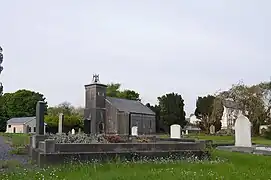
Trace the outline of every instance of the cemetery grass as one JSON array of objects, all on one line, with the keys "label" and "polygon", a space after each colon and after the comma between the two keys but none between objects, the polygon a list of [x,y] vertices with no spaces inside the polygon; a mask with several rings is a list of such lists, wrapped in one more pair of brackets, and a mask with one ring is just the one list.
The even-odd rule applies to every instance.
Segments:
[{"label": "cemetery grass", "polygon": [[[201,134],[197,135],[191,135],[187,137],[192,138],[193,138],[201,140],[213,140],[213,142],[219,144],[223,144],[234,143],[235,139],[234,141],[234,136],[222,136],[208,135]],[[252,143],[264,145],[271,145],[271,140],[267,139],[263,137],[252,137]]]},{"label": "cemetery grass", "polygon": [[0,136],[3,136],[5,140],[6,143],[11,144],[9,145],[13,147],[13,150],[10,152],[13,154],[24,154],[26,153],[26,149],[30,142],[30,135],[21,133],[20,134],[14,133],[0,133]]},{"label": "cemetery grass", "polygon": [[271,176],[271,156],[264,156],[229,152],[225,151],[219,151],[215,150],[212,155],[212,161],[184,161],[168,162],[164,161],[150,162],[139,162],[135,163],[129,162],[119,163],[121,162],[102,164],[68,164],[57,167],[53,167],[45,169],[28,170],[24,169],[17,169],[14,173],[10,172],[0,174],[0,179],[4,180],[7,179],[12,180],[18,179],[22,180],[41,179],[60,179],[71,180],[75,179],[82,180],[86,180],[90,179],[97,180],[137,180],[141,179],[148,180],[158,180],[171,179],[169,180],[192,179],[198,180],[205,179],[248,179],[246,180],[254,179],[269,179]]},{"label": "cemetery grass", "polygon": [[[187,138],[201,140],[213,140],[214,143],[219,144],[229,144],[234,143],[234,136],[220,136],[216,135],[198,134],[193,134],[189,135],[186,135],[183,137]],[[252,137],[252,143],[263,145],[271,145],[271,140],[267,139],[263,137]],[[161,135],[162,138],[169,138],[169,135]]]}]

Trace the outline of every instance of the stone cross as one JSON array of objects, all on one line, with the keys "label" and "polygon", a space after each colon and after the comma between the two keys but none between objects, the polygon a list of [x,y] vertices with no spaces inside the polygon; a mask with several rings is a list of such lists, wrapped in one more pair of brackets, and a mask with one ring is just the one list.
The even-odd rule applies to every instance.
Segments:
[{"label": "stone cross", "polygon": [[235,146],[240,147],[250,147],[252,146],[251,137],[251,123],[247,117],[241,114],[236,120],[234,128],[235,132]]},{"label": "stone cross", "polygon": [[179,139],[181,138],[181,126],[177,124],[174,124],[170,126],[170,138]]},{"label": "stone cross", "polygon": [[58,132],[59,134],[63,133],[64,117],[64,114],[62,113],[59,114],[59,119]]},{"label": "stone cross", "polygon": [[45,104],[47,104],[43,101],[38,101],[36,105],[36,134],[39,135],[44,135],[44,120]]}]

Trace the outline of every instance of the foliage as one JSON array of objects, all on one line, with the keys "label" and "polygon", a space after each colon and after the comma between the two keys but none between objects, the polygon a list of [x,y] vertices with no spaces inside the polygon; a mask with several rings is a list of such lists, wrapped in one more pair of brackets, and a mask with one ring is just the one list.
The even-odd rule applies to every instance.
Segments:
[{"label": "foliage", "polygon": [[160,114],[160,112],[161,110],[159,105],[155,105],[155,106],[150,105],[150,103],[147,103],[146,106],[152,110],[155,114],[156,118],[156,132],[159,132],[163,130],[163,125],[161,121]]},{"label": "foliage", "polygon": [[185,114],[186,116],[184,109],[184,101],[182,98],[182,96],[176,93],[168,93],[170,94],[166,94],[158,98],[160,110],[161,110],[160,113],[161,118],[166,125],[169,126],[173,124],[178,124],[184,127],[187,123],[185,119]]},{"label": "foliage", "polygon": [[259,127],[261,124],[265,124],[270,118],[269,113],[270,115],[271,101],[271,90],[270,83],[261,83],[257,85],[249,86],[239,83],[240,84],[233,85],[231,89],[227,91],[222,92],[219,96],[223,99],[228,99],[232,100],[237,104],[239,108],[243,113],[245,115],[248,117],[252,124],[252,131],[255,136],[259,133]]},{"label": "foliage", "polygon": [[115,97],[120,98],[132,100],[140,100],[139,95],[140,94],[134,91],[135,90],[130,90],[126,89],[122,91],[120,90],[121,84],[117,83],[112,83],[107,85],[107,93],[106,91],[107,96],[111,97]]},{"label": "foliage", "polygon": [[120,136],[116,135],[107,135],[109,136],[105,136],[105,139],[110,143],[117,143],[124,142],[122,138]]},{"label": "foliage", "polygon": [[27,134],[23,134],[7,133],[1,133],[0,135],[3,136],[6,142],[6,143],[10,144],[12,148],[11,153],[14,154],[27,154],[27,146],[29,145],[30,141],[29,135]]},{"label": "foliage", "polygon": [[195,115],[197,118],[201,120],[201,122],[200,122],[202,130],[209,132],[209,128],[212,124],[211,120],[211,116],[213,109],[213,104],[215,97],[210,95],[203,97],[198,97],[196,104]]},{"label": "foliage", "polygon": [[[11,118],[16,117],[26,117],[35,116],[36,114],[36,105],[38,101],[45,101],[45,99],[44,95],[38,92],[31,91],[29,90],[23,89],[17,91],[13,93],[6,93],[2,96],[0,98],[1,110],[0,129],[1,131],[5,131],[6,125],[6,121]],[[46,103],[46,107],[45,111],[47,111],[47,101]]]},{"label": "foliage", "polygon": [[142,143],[149,143],[150,141],[151,140],[145,137],[141,137],[143,138],[139,138],[138,137],[137,142]]},{"label": "foliage", "polygon": [[102,136],[87,136],[89,135],[82,133],[72,134],[70,133],[66,134],[62,133],[64,134],[49,134],[48,137],[49,139],[53,139],[57,142],[55,143],[84,143],[88,144],[93,143],[105,143],[108,141]]},{"label": "foliage", "polygon": [[59,114],[62,113],[64,114],[64,126],[73,128],[76,127],[83,127],[83,108],[76,108],[73,106],[68,102],[64,102],[54,107],[49,107],[47,112],[48,112],[46,116],[45,117],[45,121],[49,127],[57,127],[59,122]]},{"label": "foliage", "polygon": [[270,126],[266,129],[268,130],[263,131],[263,136],[267,139],[271,139],[271,126]]}]

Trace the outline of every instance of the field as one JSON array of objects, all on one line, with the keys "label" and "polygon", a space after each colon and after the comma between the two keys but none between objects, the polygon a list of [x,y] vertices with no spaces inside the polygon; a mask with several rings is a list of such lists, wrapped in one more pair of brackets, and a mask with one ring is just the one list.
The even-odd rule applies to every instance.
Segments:
[{"label": "field", "polygon": [[215,151],[213,154],[213,161],[189,161],[169,162],[165,161],[149,162],[135,162],[99,164],[75,164],[73,165],[69,164],[57,167],[53,167],[45,169],[25,170],[22,168],[17,169],[15,173],[4,173],[0,174],[0,179],[3,180],[7,179],[12,180],[18,179],[22,180],[41,179],[60,179],[71,180],[75,179],[82,180],[140,180],[161,180],[168,179],[172,180],[189,179],[209,179],[207,180],[216,179],[244,179],[248,180],[253,179],[269,179],[271,176],[271,157],[235,153],[220,151]]}]

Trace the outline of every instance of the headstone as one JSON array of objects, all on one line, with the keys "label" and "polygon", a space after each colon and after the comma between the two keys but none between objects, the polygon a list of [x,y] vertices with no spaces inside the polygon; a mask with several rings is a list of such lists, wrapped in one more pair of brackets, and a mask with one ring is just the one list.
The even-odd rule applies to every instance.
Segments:
[{"label": "headstone", "polygon": [[81,132],[81,128],[79,128],[78,131],[79,135]]},{"label": "headstone", "polygon": [[71,132],[74,136],[75,133],[75,130],[73,128]]},{"label": "headstone", "polygon": [[235,146],[242,147],[250,147],[252,146],[251,139],[251,123],[247,117],[243,115],[240,115],[236,120],[234,128],[235,132]]},{"label": "headstone", "polygon": [[210,134],[215,134],[215,127],[216,126],[212,125],[210,127]]},{"label": "headstone", "polygon": [[64,117],[64,115],[65,114],[61,113],[59,115],[59,120],[58,129],[58,133],[61,134],[63,133]]},{"label": "headstone", "polygon": [[44,135],[44,116],[45,106],[45,102],[43,101],[38,101],[36,107],[36,134],[39,135]]},{"label": "headstone", "polygon": [[134,136],[138,136],[138,127],[137,126],[133,126],[131,129],[131,135]]},{"label": "headstone", "polygon": [[174,124],[170,126],[170,138],[179,139],[181,138],[181,126],[177,124]]},{"label": "headstone", "polygon": [[85,119],[84,122],[84,133],[86,134],[90,134],[91,132],[91,120],[89,119]]},{"label": "headstone", "polygon": [[187,136],[189,134],[188,130],[186,130],[185,133]]}]

